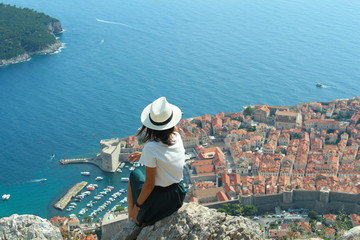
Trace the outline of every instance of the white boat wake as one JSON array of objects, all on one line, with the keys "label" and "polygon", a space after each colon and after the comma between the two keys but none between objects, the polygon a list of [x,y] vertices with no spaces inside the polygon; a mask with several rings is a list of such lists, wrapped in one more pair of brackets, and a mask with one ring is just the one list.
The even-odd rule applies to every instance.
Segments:
[{"label": "white boat wake", "polygon": [[126,24],[119,22],[108,21],[96,18],[96,21],[104,23],[119,25],[133,30],[149,34],[154,34],[150,32],[149,32],[139,29],[136,28]]},{"label": "white boat wake", "polygon": [[132,29],[139,30],[135,28],[123,23],[117,22],[109,21],[98,19],[96,19],[96,21],[106,23],[119,25]]},{"label": "white boat wake", "polygon": [[41,178],[43,179],[36,179],[27,181],[30,183],[41,182],[47,181],[47,179],[45,178]]}]

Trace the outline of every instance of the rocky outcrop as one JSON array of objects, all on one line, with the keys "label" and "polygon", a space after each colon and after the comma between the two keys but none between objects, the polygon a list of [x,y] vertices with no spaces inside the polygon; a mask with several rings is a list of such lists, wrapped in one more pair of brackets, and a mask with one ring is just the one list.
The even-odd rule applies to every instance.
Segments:
[{"label": "rocky outcrop", "polygon": [[226,240],[235,239],[247,239],[252,240],[261,239],[261,232],[258,224],[246,218],[230,216],[223,213],[218,212],[214,209],[210,209],[206,207],[192,203],[184,203],[183,207],[170,216],[163,219],[154,224],[154,225],[142,228],[136,227],[132,220],[125,220],[119,225],[115,233],[107,234],[103,229],[103,236],[109,236],[109,239],[127,240],[132,239],[142,240],[149,239],[175,239],[179,240],[212,239]]},{"label": "rocky outcrop", "polygon": [[60,21],[55,21],[57,22],[53,22],[49,24],[49,30],[55,34],[61,33],[63,31],[62,26]]},{"label": "rocky outcrop", "polygon": [[33,52],[25,53],[13,58],[7,59],[0,59],[0,66],[4,66],[6,65],[13,64],[30,60],[32,55],[39,55],[56,53],[62,47],[62,43],[60,41],[56,40],[57,41],[53,44],[49,45],[46,47],[38,51]]},{"label": "rocky outcrop", "polygon": [[59,229],[51,224],[48,220],[40,218],[40,217],[32,215],[20,215],[14,214],[14,215],[0,219],[0,239],[7,239],[11,240],[20,239],[25,239],[40,240],[44,239],[53,240],[57,240],[62,239],[62,237]]},{"label": "rocky outcrop", "polygon": [[355,227],[344,233],[345,234],[338,239],[340,240],[360,240],[360,226],[356,226],[358,227]]}]

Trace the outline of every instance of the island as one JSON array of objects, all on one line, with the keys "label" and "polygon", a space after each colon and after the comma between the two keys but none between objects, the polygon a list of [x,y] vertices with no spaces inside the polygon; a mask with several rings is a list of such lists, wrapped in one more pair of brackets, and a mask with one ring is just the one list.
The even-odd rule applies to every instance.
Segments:
[{"label": "island", "polygon": [[22,8],[1,3],[0,4],[0,66],[16,63],[29,60],[34,55],[47,54],[54,53],[59,50],[62,46],[61,42],[57,40],[55,34],[61,33],[63,30],[60,21],[47,15],[28,8]]}]

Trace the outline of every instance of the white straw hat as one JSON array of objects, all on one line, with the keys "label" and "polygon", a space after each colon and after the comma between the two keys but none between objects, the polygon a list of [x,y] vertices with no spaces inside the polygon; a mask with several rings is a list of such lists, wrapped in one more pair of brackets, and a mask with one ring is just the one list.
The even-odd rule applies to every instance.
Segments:
[{"label": "white straw hat", "polygon": [[141,123],[148,128],[155,130],[164,130],[169,129],[173,127],[181,120],[182,114],[181,110],[176,106],[168,103],[165,97],[160,97],[150,104],[143,109],[141,116]]}]

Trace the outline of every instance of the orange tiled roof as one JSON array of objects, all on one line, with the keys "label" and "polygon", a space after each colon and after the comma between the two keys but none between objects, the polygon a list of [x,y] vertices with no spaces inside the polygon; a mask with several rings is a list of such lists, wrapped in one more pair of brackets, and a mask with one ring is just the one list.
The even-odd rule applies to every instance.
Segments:
[{"label": "orange tiled roof", "polygon": [[221,201],[228,201],[229,200],[225,193],[222,191],[218,191],[220,192],[216,192],[218,193],[216,194],[220,202]]},{"label": "orange tiled roof", "polygon": [[327,220],[334,220],[335,221],[336,220],[336,216],[333,214],[324,214],[323,217]]}]

